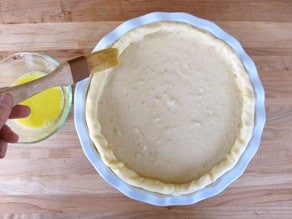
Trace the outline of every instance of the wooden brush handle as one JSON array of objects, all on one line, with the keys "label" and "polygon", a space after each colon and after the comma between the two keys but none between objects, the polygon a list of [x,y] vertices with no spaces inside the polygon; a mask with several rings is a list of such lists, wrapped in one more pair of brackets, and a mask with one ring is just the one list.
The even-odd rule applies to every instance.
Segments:
[{"label": "wooden brush handle", "polygon": [[9,93],[13,96],[14,100],[14,106],[34,95],[43,91],[49,88],[59,86],[66,86],[71,85],[73,84],[73,80],[71,72],[70,65],[67,63],[62,63],[56,70],[49,74],[45,76],[27,83],[19,85],[13,87],[5,88],[0,89],[0,94],[1,94],[5,92]]}]

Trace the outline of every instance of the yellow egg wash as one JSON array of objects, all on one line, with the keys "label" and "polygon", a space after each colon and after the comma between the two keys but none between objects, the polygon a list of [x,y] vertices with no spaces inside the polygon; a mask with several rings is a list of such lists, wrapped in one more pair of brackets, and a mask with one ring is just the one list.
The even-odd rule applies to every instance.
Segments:
[{"label": "yellow egg wash", "polygon": [[[55,87],[46,90],[22,102],[21,104],[29,106],[31,108],[31,112],[29,116],[25,118],[16,119],[17,122],[22,125],[29,128],[42,128],[49,125],[57,119],[61,112],[63,107],[63,98],[62,91],[61,87]],[[30,72],[25,74],[16,80],[13,85],[18,85],[37,79],[47,74],[41,72]]]}]

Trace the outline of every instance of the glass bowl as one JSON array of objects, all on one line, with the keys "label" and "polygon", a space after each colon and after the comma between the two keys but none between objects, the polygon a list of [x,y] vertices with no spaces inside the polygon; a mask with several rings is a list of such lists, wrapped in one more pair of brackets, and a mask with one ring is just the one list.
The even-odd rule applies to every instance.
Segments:
[{"label": "glass bowl", "polygon": [[[41,72],[45,74],[48,74],[56,69],[60,64],[54,59],[46,55],[33,52],[20,52],[12,55],[0,61],[0,88],[13,86],[13,85],[17,79],[30,72]],[[62,95],[62,107],[60,112],[54,120],[47,125],[33,128],[26,126],[22,125],[14,119],[9,119],[6,124],[15,132],[19,135],[19,143],[35,143],[43,140],[54,134],[64,123],[69,115],[72,103],[72,89],[70,85],[65,87],[60,87]],[[38,111],[34,111],[34,113],[41,113]],[[50,107],[49,105],[46,107]]]}]

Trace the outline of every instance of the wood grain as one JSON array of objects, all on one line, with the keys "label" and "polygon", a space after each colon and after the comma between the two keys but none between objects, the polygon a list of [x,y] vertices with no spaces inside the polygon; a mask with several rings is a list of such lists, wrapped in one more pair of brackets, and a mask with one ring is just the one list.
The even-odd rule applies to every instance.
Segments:
[{"label": "wood grain", "polygon": [[175,0],[166,1],[142,0],[137,1],[91,0],[84,1],[72,0],[65,1],[57,0],[30,0],[16,1],[0,0],[0,59],[19,51],[35,51],[45,53],[62,62],[80,55],[90,52],[103,36],[125,20],[153,11],[184,11],[213,21],[238,39],[255,62],[266,93],[266,101],[267,121],[259,150],[243,175],[219,195],[191,206],[159,208],[129,199],[107,184],[96,172],[83,153],[74,127],[73,110],[62,129],[53,136],[42,142],[30,145],[10,145],[5,159],[0,160],[0,218],[147,218],[291,218],[292,214],[292,95],[292,1],[274,1],[270,0],[254,1],[205,0],[207,1]]},{"label": "wood grain", "polygon": [[[233,1],[227,0],[220,1],[214,0],[184,0],[180,1],[174,0],[163,1],[147,0],[127,1],[129,0],[85,0],[87,1],[71,0],[64,1],[56,0],[45,0],[41,1],[35,0],[19,0],[15,1],[2,1],[0,5],[0,11],[1,13],[0,22],[4,24],[34,23],[51,22],[73,22],[104,21],[117,21],[124,20],[154,11],[182,11],[194,14],[199,17],[203,17],[212,20],[252,21],[266,21],[291,22],[291,11],[292,3],[290,0],[278,1],[271,0],[259,1],[248,0],[244,1],[237,0]],[[21,20],[18,14],[21,10]]]}]

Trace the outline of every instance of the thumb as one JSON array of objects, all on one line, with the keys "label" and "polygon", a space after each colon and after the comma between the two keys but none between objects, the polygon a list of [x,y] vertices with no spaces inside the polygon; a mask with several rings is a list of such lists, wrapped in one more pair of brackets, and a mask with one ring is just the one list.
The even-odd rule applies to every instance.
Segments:
[{"label": "thumb", "polygon": [[6,122],[9,117],[10,114],[13,106],[13,99],[12,95],[11,95],[7,93],[3,93],[5,94],[1,94],[0,99],[0,129]]}]

